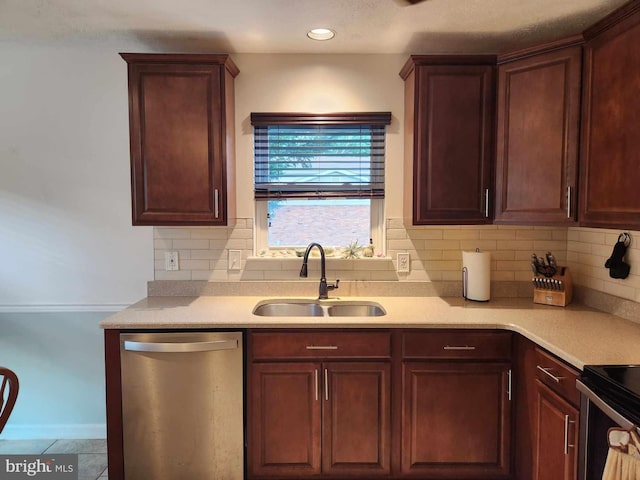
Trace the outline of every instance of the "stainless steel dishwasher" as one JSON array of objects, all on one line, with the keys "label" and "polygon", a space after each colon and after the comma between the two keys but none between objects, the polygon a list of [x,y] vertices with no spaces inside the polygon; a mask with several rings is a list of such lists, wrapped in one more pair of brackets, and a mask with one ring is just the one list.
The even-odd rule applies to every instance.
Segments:
[{"label": "stainless steel dishwasher", "polygon": [[167,333],[124,333],[120,335],[122,387],[124,466],[125,480],[241,480],[244,474],[243,379],[242,332],[171,332]]}]

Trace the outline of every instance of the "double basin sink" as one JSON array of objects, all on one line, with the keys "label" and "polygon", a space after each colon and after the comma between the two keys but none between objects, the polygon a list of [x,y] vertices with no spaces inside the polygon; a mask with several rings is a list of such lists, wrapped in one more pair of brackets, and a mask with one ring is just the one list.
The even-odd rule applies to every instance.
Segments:
[{"label": "double basin sink", "polygon": [[332,300],[278,299],[276,300],[268,300],[260,302],[256,305],[253,311],[253,315],[268,317],[377,317],[387,315],[384,309],[379,303],[368,301]]}]

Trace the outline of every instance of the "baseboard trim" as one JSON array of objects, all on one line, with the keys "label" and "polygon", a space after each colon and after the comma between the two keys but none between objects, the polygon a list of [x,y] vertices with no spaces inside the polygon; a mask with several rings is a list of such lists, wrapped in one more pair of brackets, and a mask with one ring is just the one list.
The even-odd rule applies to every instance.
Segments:
[{"label": "baseboard trim", "polygon": [[101,439],[106,438],[106,424],[63,424],[41,425],[11,425],[9,422],[4,429],[0,438],[7,440],[49,439]]},{"label": "baseboard trim", "polygon": [[6,304],[4,305],[0,304],[0,313],[42,313],[73,312],[105,312],[116,313],[128,307],[128,304],[36,304],[30,305]]}]

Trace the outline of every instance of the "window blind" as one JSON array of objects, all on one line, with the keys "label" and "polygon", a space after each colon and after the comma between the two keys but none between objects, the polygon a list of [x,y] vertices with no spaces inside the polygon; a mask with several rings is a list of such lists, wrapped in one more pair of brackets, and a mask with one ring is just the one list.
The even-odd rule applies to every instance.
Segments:
[{"label": "window blind", "polygon": [[386,121],[368,124],[359,124],[352,114],[342,122],[335,117],[320,124],[313,121],[313,116],[305,116],[300,122],[301,114],[291,114],[283,121],[263,119],[266,114],[251,114],[254,127],[255,197],[260,200],[282,198],[320,198],[329,197],[352,198],[384,198],[385,152],[385,126],[390,120],[390,113]]}]

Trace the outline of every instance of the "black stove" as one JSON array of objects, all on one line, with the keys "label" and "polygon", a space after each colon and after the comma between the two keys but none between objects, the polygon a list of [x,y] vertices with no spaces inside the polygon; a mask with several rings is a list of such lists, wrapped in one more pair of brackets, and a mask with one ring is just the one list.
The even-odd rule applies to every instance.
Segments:
[{"label": "black stove", "polygon": [[635,424],[640,426],[640,365],[610,365],[606,366],[585,366],[580,380],[591,390],[620,414]]}]

